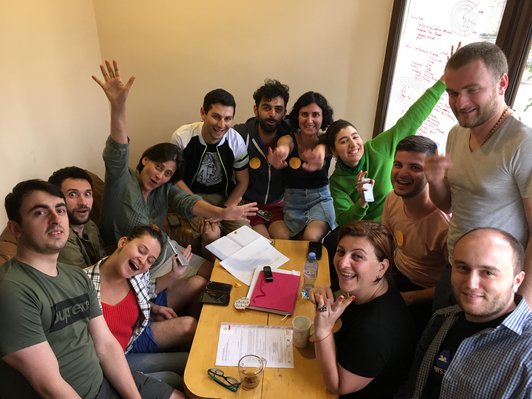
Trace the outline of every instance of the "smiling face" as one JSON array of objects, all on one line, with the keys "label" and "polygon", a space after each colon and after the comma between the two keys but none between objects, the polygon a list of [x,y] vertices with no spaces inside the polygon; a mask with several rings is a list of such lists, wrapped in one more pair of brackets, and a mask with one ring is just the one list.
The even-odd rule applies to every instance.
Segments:
[{"label": "smiling face", "polygon": [[351,167],[356,167],[360,161],[364,152],[363,141],[355,128],[351,126],[347,126],[339,131],[336,135],[334,141],[334,147],[332,150],[333,155],[342,160],[347,165]]},{"label": "smiling face", "polygon": [[83,225],[88,222],[93,203],[93,193],[91,185],[87,180],[83,179],[66,178],[61,184],[61,190],[65,198],[70,225]]},{"label": "smiling face", "polygon": [[139,177],[143,188],[143,192],[147,193],[167,183],[172,177],[176,170],[177,166],[175,161],[157,162],[151,160],[145,157],[141,160],[143,167],[139,175]]},{"label": "smiling face", "polygon": [[254,105],[254,112],[258,120],[260,126],[265,133],[274,133],[282,122],[286,114],[286,110],[285,103],[282,97],[279,96],[269,100],[264,98],[260,101],[259,106]]},{"label": "smiling face", "polygon": [[449,96],[449,105],[461,127],[471,128],[480,127],[491,119],[495,119],[499,117],[498,110],[504,101],[504,93],[508,84],[508,78],[505,73],[499,78],[494,78],[482,60],[475,60],[457,69],[446,68],[445,73],[446,90]]},{"label": "smiling face", "polygon": [[414,152],[410,151],[397,151],[395,156],[391,173],[391,180],[395,194],[401,197],[409,198],[417,195],[423,191],[427,186],[427,182],[424,173],[424,162],[426,157],[425,153]]},{"label": "smiling face", "polygon": [[317,135],[322,125],[323,119],[322,109],[315,103],[311,103],[311,104],[301,107],[299,111],[298,118],[299,127],[302,134],[309,135]]},{"label": "smiling face", "polygon": [[382,277],[387,269],[389,264],[387,260],[379,261],[375,253],[375,249],[367,238],[345,235],[340,239],[333,262],[338,276],[340,288],[344,291],[348,292],[360,298],[368,298],[375,289],[377,277]]},{"label": "smiling face", "polygon": [[200,113],[203,124],[201,134],[206,143],[210,144],[214,144],[218,143],[232,126],[234,117],[234,107],[224,105],[220,103],[214,103],[206,113],[202,106]]},{"label": "smiling face", "polygon": [[499,233],[488,230],[479,230],[468,234],[457,242],[454,251],[451,278],[451,285],[457,302],[463,310],[467,320],[474,322],[488,322],[508,313],[515,307],[514,300],[514,295],[525,276],[523,272],[515,274],[513,266],[514,254],[510,245],[502,237]]},{"label": "smiling face", "polygon": [[119,240],[116,252],[117,257],[116,262],[119,274],[126,278],[149,271],[149,269],[158,257],[161,251],[161,247],[159,241],[147,233],[141,236],[128,241],[127,237],[123,237]]},{"label": "smiling face", "polygon": [[64,199],[50,194],[43,191],[33,191],[25,196],[21,204],[19,212],[21,217],[21,224],[10,221],[10,229],[20,243],[28,250],[41,254],[57,254],[64,246],[68,238],[68,229],[69,225],[66,205]]}]

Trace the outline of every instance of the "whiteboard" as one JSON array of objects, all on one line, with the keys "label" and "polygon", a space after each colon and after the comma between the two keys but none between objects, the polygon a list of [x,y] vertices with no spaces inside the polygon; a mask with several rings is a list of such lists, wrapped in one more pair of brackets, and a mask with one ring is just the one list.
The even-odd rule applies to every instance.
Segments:
[{"label": "whiteboard", "polygon": [[[477,41],[490,41],[494,44],[506,2],[505,0],[409,0],[406,5],[393,78],[384,129],[389,129],[427,89],[433,85],[442,75],[452,46],[456,47],[460,41],[463,45]],[[445,92],[434,109],[417,133],[429,137],[439,145],[440,153],[444,151],[447,134],[452,126],[456,124],[456,120],[448,105],[448,97]]]}]

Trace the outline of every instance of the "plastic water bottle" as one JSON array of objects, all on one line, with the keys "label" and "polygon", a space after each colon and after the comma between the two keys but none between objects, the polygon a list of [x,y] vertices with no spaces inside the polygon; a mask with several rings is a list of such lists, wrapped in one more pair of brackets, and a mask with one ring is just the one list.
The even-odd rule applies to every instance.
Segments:
[{"label": "plastic water bottle", "polygon": [[305,263],[303,272],[304,282],[302,292],[302,296],[305,298],[310,298],[310,293],[314,287],[318,272],[318,264],[316,260],[316,256],[314,252],[309,252],[308,257]]}]

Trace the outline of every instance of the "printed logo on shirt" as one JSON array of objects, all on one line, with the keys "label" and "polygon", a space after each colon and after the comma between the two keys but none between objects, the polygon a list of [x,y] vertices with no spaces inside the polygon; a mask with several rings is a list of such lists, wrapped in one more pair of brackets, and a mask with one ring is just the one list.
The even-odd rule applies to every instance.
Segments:
[{"label": "printed logo on shirt", "polygon": [[54,319],[50,328],[50,332],[58,331],[80,320],[88,319],[90,315],[90,310],[89,312],[90,304],[89,295],[86,293],[75,298],[71,298],[57,303],[51,308],[54,315]]},{"label": "printed logo on shirt", "polygon": [[438,355],[435,360],[434,362],[433,369],[434,373],[440,374],[443,375],[446,371],[448,368],[450,363],[451,363],[453,355],[449,350],[442,350]]},{"label": "printed logo on shirt", "polygon": [[203,161],[199,169],[199,171],[196,177],[196,181],[201,184],[205,186],[212,186],[218,184],[222,182],[222,172],[221,165],[220,161],[215,152],[207,152],[204,157]]}]

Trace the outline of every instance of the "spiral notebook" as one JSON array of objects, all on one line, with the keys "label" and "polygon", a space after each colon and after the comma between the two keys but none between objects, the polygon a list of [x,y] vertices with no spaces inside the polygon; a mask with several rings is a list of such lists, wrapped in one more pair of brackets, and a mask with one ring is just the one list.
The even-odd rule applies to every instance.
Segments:
[{"label": "spiral notebook", "polygon": [[293,314],[300,286],[300,272],[277,269],[272,272],[273,278],[273,282],[266,282],[262,267],[257,267],[253,276],[247,296],[250,301],[248,308],[263,311],[284,315],[289,315]]}]

